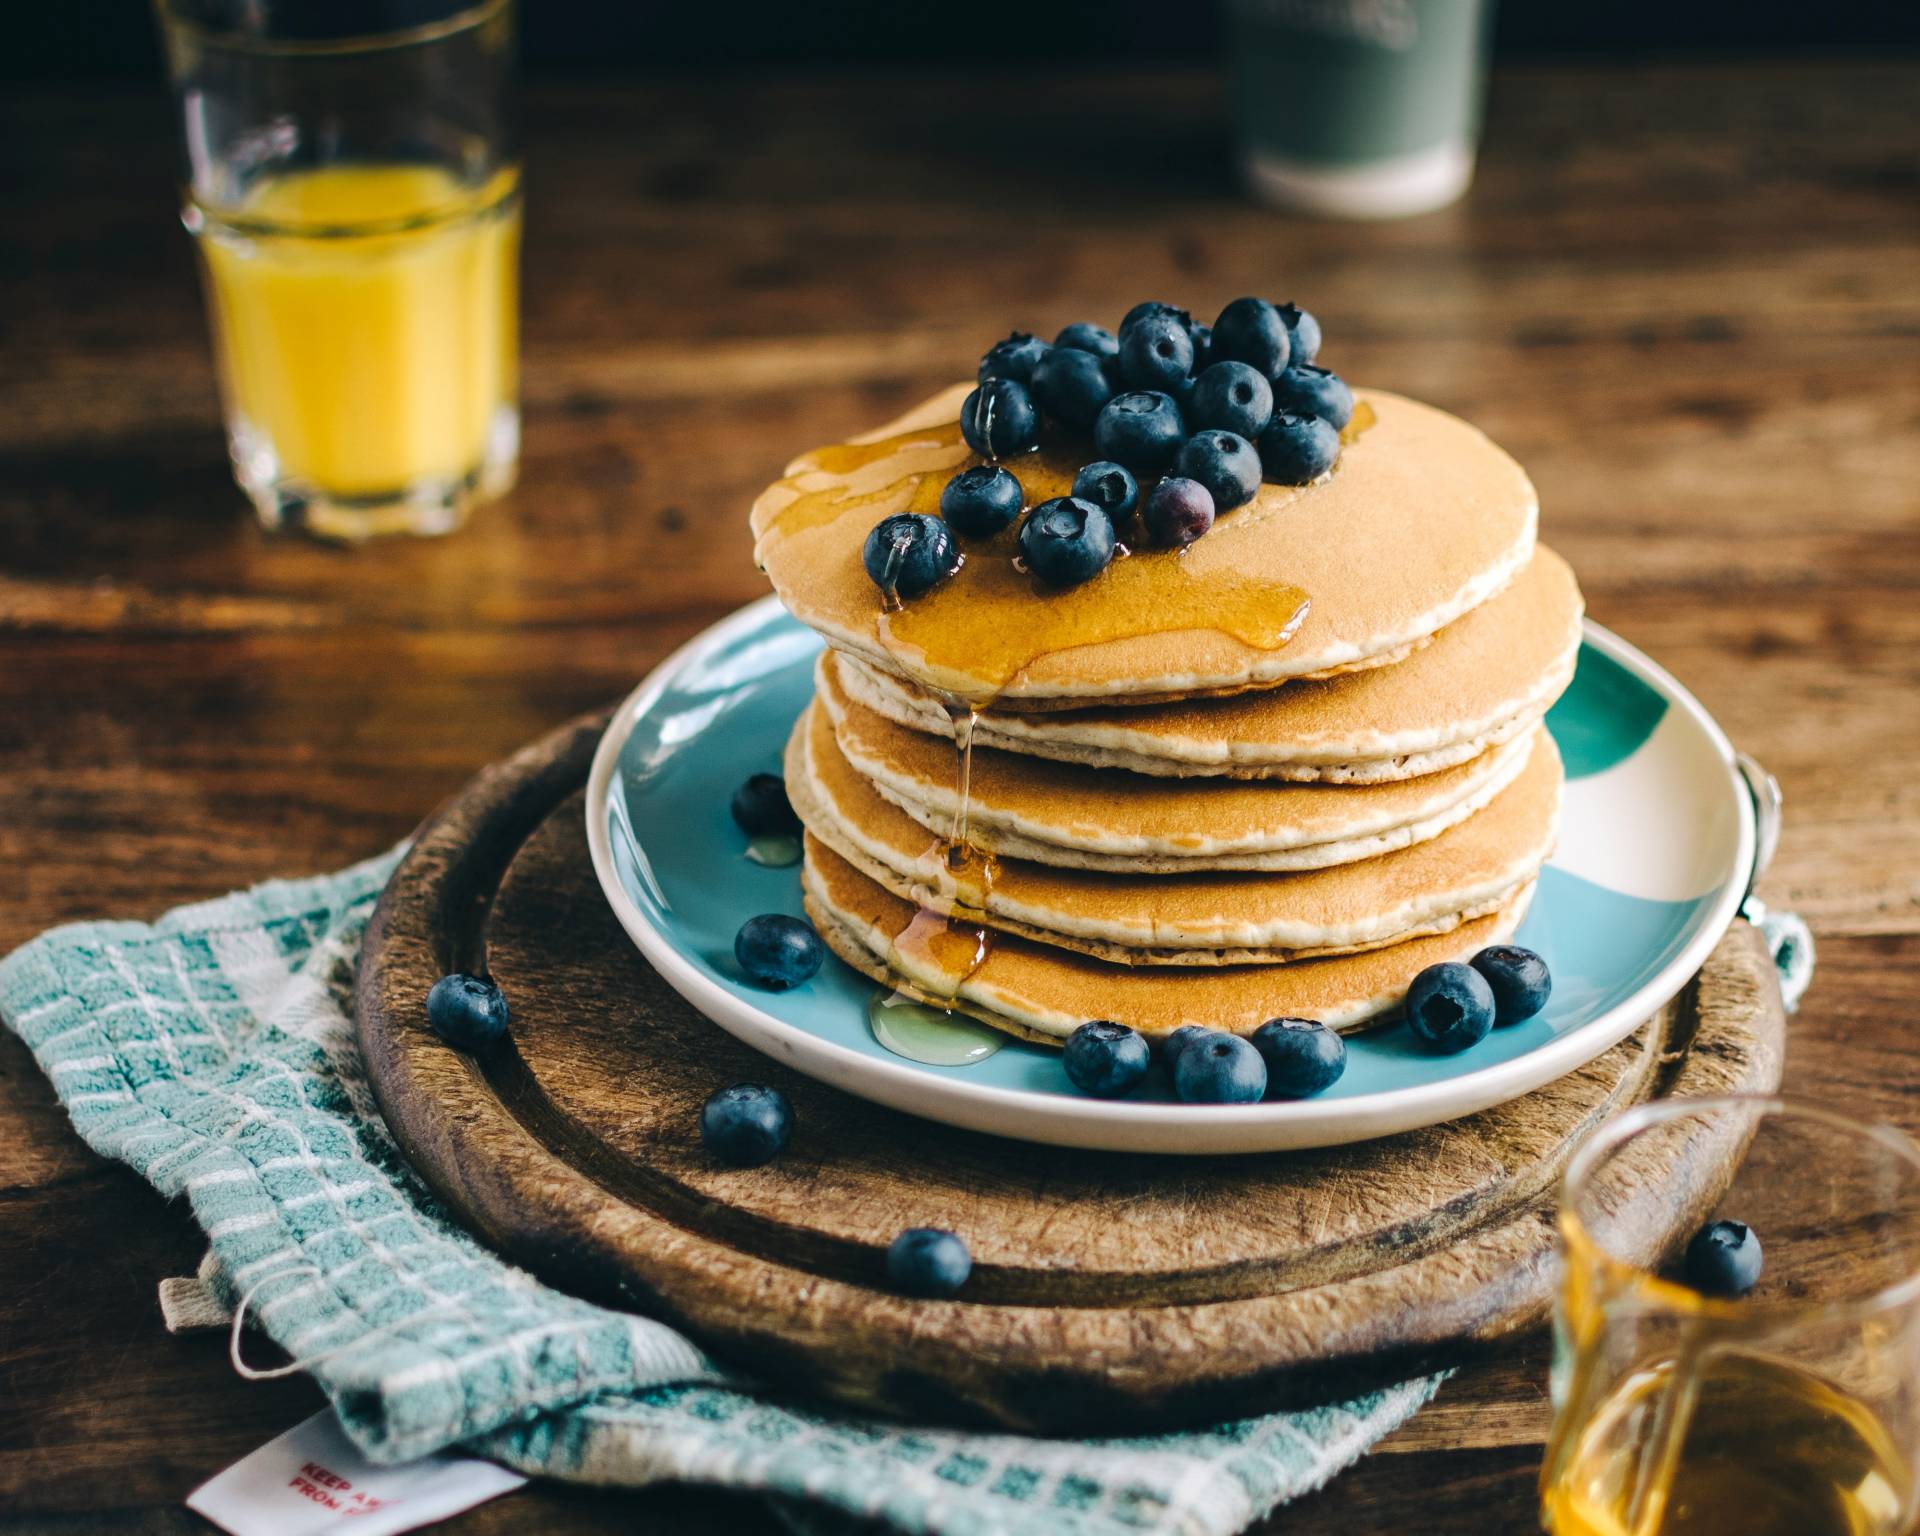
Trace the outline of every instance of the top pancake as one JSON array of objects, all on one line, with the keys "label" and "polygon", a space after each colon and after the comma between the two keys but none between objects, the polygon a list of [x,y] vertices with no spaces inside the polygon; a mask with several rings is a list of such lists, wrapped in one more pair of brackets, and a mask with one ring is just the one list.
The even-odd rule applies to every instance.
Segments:
[{"label": "top pancake", "polygon": [[[879,519],[901,510],[934,511],[946,479],[979,460],[958,435],[963,384],[940,394],[868,439],[803,455],[758,499],[752,513],[756,558],[789,610],[835,645],[913,684],[1011,710],[1153,700],[1234,691],[1392,661],[1505,586],[1531,557],[1538,511],[1533,487],[1517,464],[1476,429],[1430,406],[1379,391],[1360,391],[1359,430],[1327,477],[1305,488],[1263,484],[1253,503],[1223,515],[1210,534],[1181,554],[1146,551],[1118,561],[1091,582],[1065,593],[1044,590],[1014,568],[1011,536],[971,546],[959,575],[890,616],[860,560],[863,541]],[[1066,492],[1092,445],[1075,437],[1008,462],[1032,503]]]}]

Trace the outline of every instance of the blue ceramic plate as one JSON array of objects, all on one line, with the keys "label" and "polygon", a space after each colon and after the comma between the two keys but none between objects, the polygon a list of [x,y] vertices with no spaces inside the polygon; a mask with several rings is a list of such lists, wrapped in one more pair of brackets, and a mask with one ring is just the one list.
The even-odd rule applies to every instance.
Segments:
[{"label": "blue ceramic plate", "polygon": [[1223,1108],[1171,1104],[1156,1072],[1135,1099],[1095,1101],[1072,1089],[1055,1050],[1016,1042],[966,1067],[929,1066],[895,1055],[876,1041],[867,1022],[875,985],[831,956],[813,981],[788,993],[764,992],[743,980],[732,956],[733,935],[748,915],[802,911],[799,869],[751,863],[727,807],[732,790],[750,771],[779,771],[786,734],[809,697],[818,639],[767,598],[720,622],[663,663],[617,712],[594,761],[586,803],[591,854],[602,886],[626,930],[663,977],[720,1027],[790,1066],[851,1093],[914,1114],[1002,1136],[1095,1149],[1195,1153],[1246,1152],[1339,1144],[1446,1121],[1516,1097],[1583,1065],[1631,1032],[1689,980],[1733,917],[1755,863],[1755,814],[1725,735],[1686,690],[1637,650],[1590,623],[1573,685],[1547,718],[1569,773],[1560,842],[1517,940],[1547,956],[1556,984],[1545,1012],[1454,1057],[1425,1054],[1399,1024],[1350,1038],[1347,1072],[1328,1093],[1309,1101]]}]

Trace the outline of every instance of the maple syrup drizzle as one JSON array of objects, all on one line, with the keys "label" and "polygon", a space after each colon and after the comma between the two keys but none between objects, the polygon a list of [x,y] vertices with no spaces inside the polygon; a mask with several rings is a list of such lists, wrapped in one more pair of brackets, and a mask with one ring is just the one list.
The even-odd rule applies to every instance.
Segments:
[{"label": "maple syrup drizzle", "polygon": [[962,699],[950,698],[942,701],[952,729],[956,760],[955,807],[945,851],[945,862],[950,870],[958,871],[964,868],[971,850],[969,831],[972,774],[973,742],[980,711]]}]

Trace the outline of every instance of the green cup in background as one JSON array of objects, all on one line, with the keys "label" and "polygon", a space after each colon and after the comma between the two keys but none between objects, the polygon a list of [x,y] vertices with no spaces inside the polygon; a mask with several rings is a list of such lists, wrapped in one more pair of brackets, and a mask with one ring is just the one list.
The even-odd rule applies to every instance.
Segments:
[{"label": "green cup in background", "polygon": [[1246,174],[1257,197],[1282,206],[1336,217],[1389,218],[1424,212],[1457,200],[1471,181],[1482,115],[1494,0],[1229,0],[1232,69]]}]

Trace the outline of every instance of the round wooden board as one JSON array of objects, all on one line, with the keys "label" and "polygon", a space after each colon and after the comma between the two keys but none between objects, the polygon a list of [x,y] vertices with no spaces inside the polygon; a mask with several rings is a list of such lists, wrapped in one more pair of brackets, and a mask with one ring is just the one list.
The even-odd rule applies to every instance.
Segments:
[{"label": "round wooden board", "polygon": [[[1056,1432],[1160,1429],[1325,1399],[1446,1362],[1544,1316],[1552,1274],[1551,1186],[1575,1140],[1623,1106],[1651,1095],[1762,1091],[1778,1086],[1784,1026],[1774,972],[1754,931],[1737,923],[1677,1003],[1592,1064],[1521,1100],[1442,1127],[1323,1152],[1212,1159],[1112,1156],[1010,1142],[931,1124],[853,1099],[752,1052],[693,1011],[640,958],[606,906],[587,859],[580,791],[606,715],[582,718],[480,775],[426,825],[388,886],[366,936],[356,996],[360,1034],[380,1105],[411,1162],[483,1238],[557,1287],[669,1318],[746,1372],[859,1407],[927,1420]],[[782,1159],[756,1171],[721,1170],[700,1150],[697,1110],[713,1089],[745,1078],[775,1083],[792,1098],[798,1131]],[[1667,1244],[1694,1227],[1729,1174],[1740,1147],[1699,1143],[1678,1164],[1622,1170],[1618,1199],[1639,1205],[1649,1244]],[[424,995],[441,973],[491,969],[514,1004],[512,1043],[477,1059],[446,1048],[424,1025]],[[883,1251],[903,1227],[948,1226],[967,1238],[976,1266],[963,1300],[912,1302],[884,1289]]]}]

